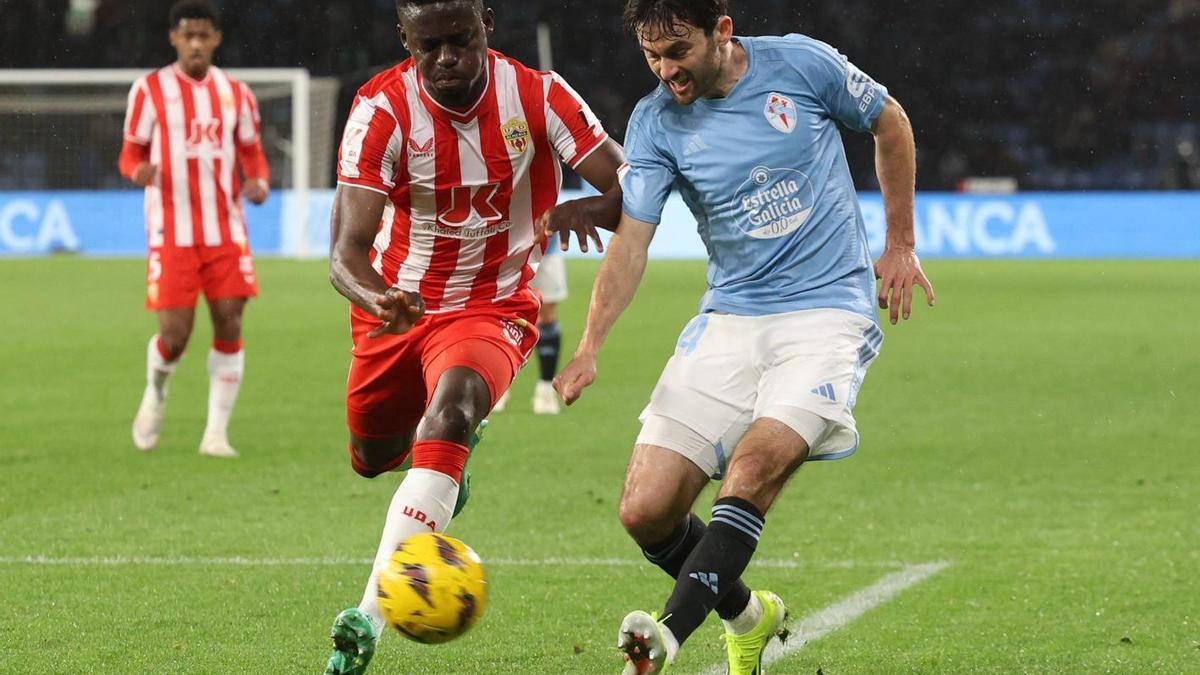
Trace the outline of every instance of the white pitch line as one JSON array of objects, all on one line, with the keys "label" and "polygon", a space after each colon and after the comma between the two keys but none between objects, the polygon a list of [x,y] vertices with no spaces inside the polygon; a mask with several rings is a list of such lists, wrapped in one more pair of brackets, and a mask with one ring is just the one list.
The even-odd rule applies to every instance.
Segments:
[{"label": "white pitch line", "polygon": [[[944,561],[908,565],[899,571],[887,574],[868,587],[859,590],[793,624],[788,642],[773,641],[764,652],[764,664],[771,664],[836,630],[840,629],[874,608],[886,602],[908,588],[934,575],[948,567],[951,563]],[[726,672],[726,665],[723,661],[702,671],[700,675],[721,675]]]},{"label": "white pitch line", "polygon": [[[220,566],[243,567],[314,566],[318,567],[337,566],[370,566],[373,562],[373,558],[323,557],[276,558],[245,556],[153,556],[125,555],[84,557],[80,556],[13,555],[0,557],[0,565],[65,566],[95,567],[100,566]],[[548,557],[544,558],[485,558],[485,564],[508,567],[553,566],[568,567],[651,567],[645,560],[631,558],[575,557]],[[891,569],[908,569],[913,566],[897,561],[873,561],[851,560],[810,562],[792,559],[765,559],[752,562],[755,567],[781,569]]]}]

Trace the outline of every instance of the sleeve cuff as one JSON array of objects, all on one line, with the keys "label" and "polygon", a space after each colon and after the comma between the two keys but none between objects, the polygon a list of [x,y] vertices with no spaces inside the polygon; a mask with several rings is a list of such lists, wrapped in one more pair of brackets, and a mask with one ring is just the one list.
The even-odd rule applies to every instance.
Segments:
[{"label": "sleeve cuff", "polygon": [[379,193],[390,197],[390,191],[386,186],[382,186],[358,183],[345,179],[339,179],[337,182],[338,185],[363,189]]},{"label": "sleeve cuff", "polygon": [[875,123],[885,107],[888,96],[888,89],[884,86],[877,83],[876,98],[871,104],[865,116],[865,123],[863,131],[870,132],[874,126]]},{"label": "sleeve cuff", "polygon": [[594,145],[582,152],[577,152],[574,158],[568,162],[568,166],[574,170],[588,158],[592,154],[596,151],[608,140],[609,136],[606,132],[602,131],[600,135],[595,140]]},{"label": "sleeve cuff", "polygon": [[623,205],[623,215],[638,221],[644,222],[653,226],[658,226],[661,221],[661,214],[657,215],[651,215],[647,212],[639,212],[631,210]]}]

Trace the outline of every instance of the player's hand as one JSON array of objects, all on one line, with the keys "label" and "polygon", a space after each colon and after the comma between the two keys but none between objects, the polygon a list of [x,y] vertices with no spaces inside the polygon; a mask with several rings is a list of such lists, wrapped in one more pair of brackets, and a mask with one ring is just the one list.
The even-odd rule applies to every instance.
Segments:
[{"label": "player's hand", "polygon": [[596,377],[596,360],[594,356],[583,354],[577,354],[558,374],[553,381],[553,386],[567,406],[571,406],[580,396],[584,388],[593,383]]},{"label": "player's hand", "polygon": [[535,224],[535,241],[540,243],[556,233],[560,234],[560,247],[563,252],[569,250],[571,233],[575,233],[580,251],[589,252],[589,239],[593,242],[597,252],[604,252],[604,247],[595,224],[597,215],[597,209],[601,207],[603,196],[596,196],[573,200],[560,204],[543,214]]},{"label": "player's hand", "polygon": [[381,319],[382,323],[367,335],[372,338],[378,337],[385,334],[394,334],[398,335],[406,333],[424,316],[426,308],[423,300],[418,293],[393,288],[377,296],[375,301],[376,309],[375,314]]},{"label": "player's hand", "polygon": [[144,187],[150,184],[155,180],[157,173],[157,166],[147,161],[142,161],[134,169],[130,178],[133,183],[140,187]]},{"label": "player's hand", "polygon": [[269,193],[269,185],[266,180],[259,178],[250,178],[246,182],[242,190],[242,196],[255,205],[260,205],[267,200]]},{"label": "player's hand", "polygon": [[880,280],[877,298],[880,309],[890,309],[890,323],[896,325],[901,314],[906,321],[910,317],[914,288],[918,286],[924,289],[928,306],[935,306],[935,295],[933,286],[924,273],[914,249],[907,247],[896,247],[888,246],[874,266],[875,277]]}]

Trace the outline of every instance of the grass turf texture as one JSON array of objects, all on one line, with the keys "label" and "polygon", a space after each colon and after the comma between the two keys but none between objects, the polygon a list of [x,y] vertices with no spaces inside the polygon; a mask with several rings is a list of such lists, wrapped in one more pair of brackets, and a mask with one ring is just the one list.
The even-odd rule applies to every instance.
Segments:
[{"label": "grass turf texture", "polygon": [[[804,468],[769,517],[759,556],[795,561],[799,569],[751,568],[748,581],[781,593],[796,615],[805,615],[877,580],[897,562],[951,561],[953,566],[777,664],[775,673],[974,672],[1196,672],[1200,670],[1199,555],[1200,431],[1195,412],[1200,376],[1198,305],[1193,288],[1200,266],[1192,262],[929,263],[939,294],[937,309],[916,308],[914,321],[892,328],[857,405],[864,446],[851,459]],[[208,320],[200,313],[189,352],[175,376],[161,445],[149,455],[133,450],[128,429],[143,386],[144,348],[154,321],[141,309],[143,262],[60,258],[0,261],[5,328],[0,340],[0,670],[7,672],[319,672],[328,653],[327,630],[336,612],[357,602],[397,474],[366,482],[347,466],[342,402],[349,347],[343,301],[328,287],[323,263],[259,262],[263,296],[249,306],[246,323],[247,373],[230,435],[243,458],[224,462],[196,454],[205,412]],[[641,292],[602,354],[600,378],[578,405],[553,418],[529,414],[533,368],[519,379],[509,411],[496,415],[475,461],[472,503],[450,530],[482,554],[493,582],[488,612],[467,637],[441,647],[421,647],[389,634],[370,670],[376,673],[616,673],[615,630],[626,610],[660,608],[670,590],[667,578],[648,565],[514,564],[543,558],[639,558],[615,518],[619,487],[642,405],[703,287],[700,263],[653,263]],[[562,309],[567,353],[578,339],[593,262],[571,262],[573,297]],[[722,660],[714,616],[691,640],[674,672],[692,673]],[[158,558],[110,565],[35,565],[13,559],[25,556]],[[237,557],[248,563],[213,565],[187,558]]]}]

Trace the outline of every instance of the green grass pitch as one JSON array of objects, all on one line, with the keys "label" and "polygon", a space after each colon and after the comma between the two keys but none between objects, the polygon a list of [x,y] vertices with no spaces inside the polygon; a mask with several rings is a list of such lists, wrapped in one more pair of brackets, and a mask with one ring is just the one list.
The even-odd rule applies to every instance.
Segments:
[{"label": "green grass pitch", "polygon": [[[1200,673],[1200,387],[1198,262],[936,262],[926,265],[940,293],[937,308],[918,307],[909,323],[891,328],[856,409],[864,444],[853,458],[803,468],[770,515],[758,556],[775,564],[751,566],[749,584],[781,593],[797,616],[813,613],[911,563],[948,561],[951,566],[776,664],[773,673]],[[357,602],[397,474],[367,482],[351,472],[346,456],[342,398],[348,358],[345,302],[329,287],[323,262],[259,261],[263,296],[247,310],[247,374],[231,429],[238,461],[212,460],[196,454],[205,412],[208,324],[203,316],[175,379],[160,447],[147,455],[132,449],[128,428],[143,385],[144,347],[154,322],[142,309],[142,261],[56,258],[0,261],[0,671],[24,673],[316,673],[324,666],[331,617]],[[474,546],[487,562],[492,588],[487,614],[465,639],[427,648],[388,635],[371,673],[616,673],[615,627],[630,608],[660,609],[670,589],[665,576],[643,563],[615,519],[620,483],[643,403],[704,285],[701,263],[656,262],[602,355],[600,378],[577,406],[552,419],[528,413],[533,376],[526,371],[475,459],[472,504],[449,531]],[[697,673],[722,659],[719,624],[713,617],[689,642],[673,673]],[[578,337],[595,262],[571,262],[573,293],[562,318],[569,351]]]}]

